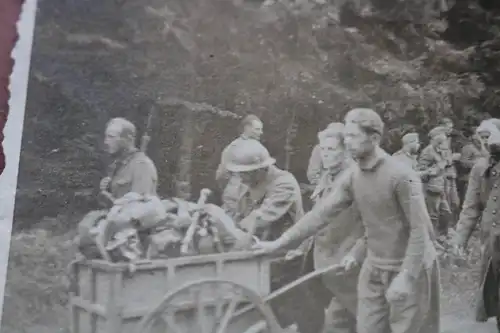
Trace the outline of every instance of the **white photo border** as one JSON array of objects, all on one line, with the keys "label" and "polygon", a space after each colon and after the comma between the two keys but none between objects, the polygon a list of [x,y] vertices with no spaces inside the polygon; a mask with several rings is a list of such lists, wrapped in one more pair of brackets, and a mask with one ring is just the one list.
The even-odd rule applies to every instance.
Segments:
[{"label": "white photo border", "polygon": [[10,93],[8,118],[3,130],[4,136],[3,144],[6,166],[0,178],[0,328],[4,298],[5,286],[10,246],[11,235],[14,211],[21,146],[28,84],[30,67],[32,46],[37,8],[37,0],[25,0],[22,9],[17,25],[19,38],[12,52],[12,56],[15,61],[9,84]]}]

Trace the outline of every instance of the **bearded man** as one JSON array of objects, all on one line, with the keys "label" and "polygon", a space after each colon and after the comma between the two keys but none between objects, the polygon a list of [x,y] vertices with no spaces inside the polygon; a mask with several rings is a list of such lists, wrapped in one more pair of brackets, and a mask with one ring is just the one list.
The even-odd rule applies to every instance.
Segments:
[{"label": "bearded man", "polygon": [[255,250],[261,253],[273,252],[288,247],[295,242],[313,235],[338,217],[344,211],[354,203],[360,213],[365,232],[351,252],[341,262],[347,272],[361,263],[360,259],[366,252],[366,257],[362,264],[358,282],[357,333],[439,333],[439,273],[436,250],[431,239],[430,218],[427,212],[420,179],[412,169],[405,167],[384,151],[380,146],[384,125],[380,116],[372,109],[353,109],[346,115],[344,140],[348,151],[358,164],[341,178],[338,187],[278,239],[272,242],[264,242],[254,245]]}]

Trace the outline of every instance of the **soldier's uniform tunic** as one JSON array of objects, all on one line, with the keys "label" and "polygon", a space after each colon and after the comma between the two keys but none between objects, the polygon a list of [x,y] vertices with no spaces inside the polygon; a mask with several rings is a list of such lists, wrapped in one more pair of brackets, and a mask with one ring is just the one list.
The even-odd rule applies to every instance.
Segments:
[{"label": "soldier's uniform tunic", "polygon": [[[126,157],[115,161],[111,167],[111,181],[109,186],[109,190],[114,199],[120,199],[128,193],[132,192],[144,195],[157,195],[157,187],[158,179],[157,170],[152,160],[142,152],[133,149]],[[90,229],[95,226],[96,219],[101,217],[98,210],[88,213],[89,218],[84,218],[78,225],[78,236],[76,243],[83,252],[87,246],[94,244],[94,238],[89,233]]]},{"label": "soldier's uniform tunic", "polygon": [[157,170],[154,164],[150,158],[142,152],[138,151],[133,151],[128,156],[121,160],[115,162],[115,165],[113,175],[111,176],[110,191],[114,198],[118,199],[130,192],[134,192],[140,194],[157,195],[157,187],[158,179]]},{"label": "soldier's uniform tunic", "polygon": [[230,215],[235,216],[237,225],[243,220],[252,220],[256,221],[256,236],[268,239],[276,239],[289,227],[304,215],[302,201],[302,197],[299,185],[294,176],[290,173],[274,166],[270,166],[266,179],[256,188],[248,188],[241,190],[237,198],[236,207],[236,211],[231,211]]},{"label": "soldier's uniform tunic", "polygon": [[460,200],[458,195],[457,184],[457,170],[455,166],[452,158],[453,152],[451,146],[451,139],[452,138],[448,137],[448,149],[447,149],[441,153],[447,162],[444,172],[444,181],[445,195],[450,206],[450,210],[453,214],[455,223],[458,216],[458,212],[460,205]]},{"label": "soldier's uniform tunic", "polygon": [[482,249],[481,268],[480,287],[477,296],[476,319],[480,321],[485,321],[489,318],[498,316],[500,308],[498,299],[500,252],[499,248],[500,242],[500,164],[488,158],[481,158],[474,166],[471,171],[467,190],[462,210],[456,231],[456,243],[462,246],[466,245],[476,225],[480,222]]},{"label": "soldier's uniform tunic", "polygon": [[[358,167],[344,177],[341,185],[291,229],[282,236],[282,240],[306,238],[313,230],[332,221],[354,202],[359,209],[365,230],[365,237],[359,240],[352,253],[358,258],[366,250],[366,258],[363,263],[358,284],[358,300],[357,333],[439,333],[439,275],[436,252],[429,233],[430,224],[420,182],[416,173],[395,160],[381,149],[378,149],[377,157],[364,165]],[[399,301],[388,301],[385,295],[395,276],[402,270],[407,271],[415,280],[412,290],[406,299]]]},{"label": "soldier's uniform tunic", "polygon": [[437,234],[446,235],[448,231],[448,223],[451,217],[451,211],[445,189],[445,170],[447,162],[444,158],[432,145],[429,145],[423,149],[418,160],[418,169],[422,174],[428,212]]}]

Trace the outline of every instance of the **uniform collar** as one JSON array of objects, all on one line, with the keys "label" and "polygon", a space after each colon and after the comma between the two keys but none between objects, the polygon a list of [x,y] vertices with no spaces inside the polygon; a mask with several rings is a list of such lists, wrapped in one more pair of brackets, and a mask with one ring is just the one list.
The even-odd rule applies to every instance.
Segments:
[{"label": "uniform collar", "polygon": [[378,167],[389,155],[382,149],[378,146],[375,150],[374,154],[368,159],[363,161],[358,161],[358,165],[361,170],[366,171],[372,171]]}]

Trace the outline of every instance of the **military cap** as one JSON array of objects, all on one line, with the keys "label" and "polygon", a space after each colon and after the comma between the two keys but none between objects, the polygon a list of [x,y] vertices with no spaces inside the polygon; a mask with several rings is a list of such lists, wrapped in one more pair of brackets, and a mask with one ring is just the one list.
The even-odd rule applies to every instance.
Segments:
[{"label": "military cap", "polygon": [[496,128],[491,131],[487,141],[488,145],[500,145],[500,129]]},{"label": "military cap", "polygon": [[419,137],[419,134],[417,133],[415,133],[411,132],[413,133],[408,133],[403,136],[402,138],[402,142],[405,144],[406,144],[418,141]]},{"label": "military cap", "polygon": [[371,109],[367,108],[355,108],[348,112],[345,118],[345,123],[354,123],[365,129],[373,131],[382,135],[384,130],[384,123],[382,119],[378,113]]},{"label": "military cap", "polygon": [[476,133],[483,133],[483,132],[487,133],[491,133],[493,131],[497,131],[495,130],[500,129],[500,120],[495,118],[491,118],[483,121],[481,123],[476,129]]},{"label": "military cap", "polygon": [[446,128],[442,126],[440,126],[433,128],[429,133],[429,137],[432,139],[440,135],[447,135],[448,131],[447,128]]}]

